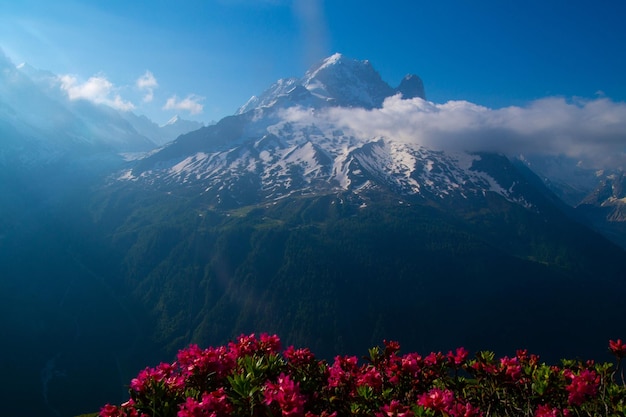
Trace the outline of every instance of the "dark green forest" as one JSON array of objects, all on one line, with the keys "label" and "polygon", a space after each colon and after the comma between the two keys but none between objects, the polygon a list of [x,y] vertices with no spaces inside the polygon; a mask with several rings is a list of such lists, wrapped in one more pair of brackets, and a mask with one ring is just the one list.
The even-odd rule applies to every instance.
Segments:
[{"label": "dark green forest", "polygon": [[455,342],[479,349],[484,342],[507,349],[522,345],[549,353],[564,340],[579,337],[581,326],[588,326],[587,342],[577,342],[571,354],[584,353],[596,326],[590,318],[588,309],[572,307],[592,303],[594,317],[604,309],[608,316],[619,313],[619,290],[624,272],[623,251],[556,210],[551,213],[535,213],[494,195],[482,206],[459,207],[455,210],[408,200],[401,203],[386,193],[371,195],[365,208],[355,204],[349,194],[293,198],[271,204],[223,211],[204,206],[201,197],[191,201],[174,195],[160,196],[158,204],[145,204],[147,198],[135,194],[136,206],[128,201],[116,206],[129,211],[115,212],[117,198],[129,192],[118,190],[105,197],[110,219],[127,219],[114,227],[105,215],[95,221],[115,230],[108,243],[121,254],[124,284],[157,323],[154,335],[156,343],[172,355],[183,343],[224,341],[243,332],[266,331],[281,334],[287,342],[309,346],[322,354],[349,352],[384,338],[396,338],[417,349],[435,349]]}]

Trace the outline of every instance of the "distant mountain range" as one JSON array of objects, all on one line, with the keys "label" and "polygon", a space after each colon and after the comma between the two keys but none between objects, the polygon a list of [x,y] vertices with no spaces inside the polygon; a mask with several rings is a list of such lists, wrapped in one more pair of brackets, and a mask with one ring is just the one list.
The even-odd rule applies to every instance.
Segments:
[{"label": "distant mountain range", "polygon": [[553,361],[562,356],[592,356],[604,349],[608,338],[624,337],[623,295],[626,289],[623,172],[586,171],[570,159],[433,149],[408,139],[355,129],[340,123],[336,115],[354,111],[360,117],[394,99],[427,103],[422,81],[415,75],[406,76],[394,89],[368,63],[336,54],[314,65],[302,78],[281,79],[215,125],[201,127],[178,119],[160,127],[143,117],[84,102],[70,102],[55,92],[54,77],[0,60],[0,259],[2,328],[7,342],[1,365],[8,379],[19,382],[3,391],[5,405],[20,404],[11,415],[74,415],[124,400],[124,386],[141,368],[170,358],[189,342],[216,346],[243,332],[277,332],[285,342],[310,347],[320,356],[358,352],[385,339],[398,339],[409,351],[444,350],[463,345],[472,350],[495,349],[504,354],[526,347]]},{"label": "distant mountain range", "polygon": [[34,165],[53,161],[70,154],[86,157],[97,153],[146,152],[175,139],[179,135],[202,127],[201,123],[175,118],[165,126],[159,126],[144,116],[137,116],[131,112],[118,111],[104,104],[95,104],[84,99],[70,100],[62,89],[60,78],[49,72],[37,70],[25,64],[17,67],[0,52],[0,129],[4,134],[3,143],[0,149],[0,161],[14,159],[12,152],[25,164]]}]

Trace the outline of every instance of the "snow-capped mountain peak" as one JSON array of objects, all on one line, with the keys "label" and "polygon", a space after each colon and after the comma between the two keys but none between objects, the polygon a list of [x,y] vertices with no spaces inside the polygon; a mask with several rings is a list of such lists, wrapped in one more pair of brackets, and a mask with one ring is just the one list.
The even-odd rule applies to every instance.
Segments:
[{"label": "snow-capped mountain peak", "polygon": [[217,206],[229,207],[275,200],[289,195],[346,192],[361,198],[373,189],[396,194],[405,198],[440,202],[445,200],[483,198],[486,193],[495,193],[514,203],[530,208],[534,203],[525,196],[522,177],[501,174],[513,170],[507,158],[459,152],[455,154],[429,149],[416,142],[403,141],[369,132],[358,132],[346,126],[337,125],[332,118],[324,118],[338,106],[370,109],[381,106],[385,98],[401,93],[403,100],[423,96],[423,85],[418,76],[408,75],[395,90],[386,83],[368,61],[359,61],[335,54],[312,67],[302,78],[287,78],[279,80],[262,94],[249,100],[236,115],[225,118],[215,125],[181,136],[177,140],[140,162],[131,170],[120,175],[122,180],[143,181],[172,189],[182,185],[204,195]]},{"label": "snow-capped mountain peak", "polygon": [[302,78],[285,78],[279,80],[258,96],[252,96],[235,114],[241,114],[257,108],[267,108],[279,105],[286,107],[298,104],[303,106],[316,108],[328,106],[357,107],[369,109],[381,107],[384,99],[400,92],[405,99],[417,97],[425,98],[423,83],[420,78],[415,75],[410,75],[404,78],[398,88],[393,88],[383,80],[380,75],[367,60],[360,61],[346,57],[340,53],[336,53],[312,66]]},{"label": "snow-capped mountain peak", "polygon": [[384,82],[378,73],[368,61],[363,61],[347,58],[340,54],[336,53],[310,69],[301,81],[302,85],[314,95],[323,99],[335,105],[347,107],[360,107],[369,108],[380,107],[384,99],[394,94],[394,89]]},{"label": "snow-capped mountain peak", "polygon": [[296,78],[283,78],[285,79],[280,79],[273,84],[259,96],[252,96],[235,114],[242,114],[255,108],[268,107],[274,105],[279,98],[285,96],[299,84],[299,80]]},{"label": "snow-capped mountain peak", "polygon": [[161,127],[174,125],[180,121],[180,119],[179,115],[175,115],[170,119],[162,126]]},{"label": "snow-capped mountain peak", "polygon": [[[336,53],[326,58],[314,65],[306,72],[304,78],[301,80],[305,83],[316,77],[318,73],[328,70],[338,65],[351,65],[355,66],[360,61],[353,60],[345,57],[340,53]],[[363,63],[370,63],[367,61],[363,61]]]}]

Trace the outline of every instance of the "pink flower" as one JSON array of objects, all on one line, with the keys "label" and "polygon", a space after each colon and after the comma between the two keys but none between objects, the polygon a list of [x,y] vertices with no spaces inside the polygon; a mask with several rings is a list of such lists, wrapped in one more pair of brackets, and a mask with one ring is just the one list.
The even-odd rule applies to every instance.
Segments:
[{"label": "pink flower", "polygon": [[429,366],[434,366],[441,362],[444,358],[444,357],[441,352],[436,352],[438,353],[431,352],[429,355],[424,358],[424,363]]},{"label": "pink flower", "polygon": [[384,352],[386,357],[397,354],[400,350],[400,346],[399,342],[395,341],[390,341],[384,340],[383,342],[385,346],[385,350]]},{"label": "pink flower", "polygon": [[448,409],[447,413],[453,417],[480,417],[483,415],[479,408],[473,406],[469,403],[456,403]]},{"label": "pink flower", "polygon": [[479,373],[483,373],[489,375],[495,375],[499,374],[499,370],[494,364],[490,363],[486,363],[478,361],[471,363],[470,368],[472,369],[476,372]]},{"label": "pink flower", "polygon": [[536,366],[539,362],[540,358],[539,356],[534,354],[528,355],[528,350],[526,349],[520,349],[516,351],[516,356],[518,359],[520,363],[526,363],[532,366]]},{"label": "pink flower", "polygon": [[406,406],[401,404],[398,400],[392,400],[389,405],[385,405],[380,408],[380,412],[375,413],[375,417],[413,417],[414,415],[410,408]]},{"label": "pink flower", "polygon": [[252,355],[259,350],[259,342],[256,338],[254,333],[248,335],[240,335],[236,343],[232,342],[229,343],[229,348],[235,355],[238,358]]},{"label": "pink flower", "polygon": [[228,416],[231,414],[232,408],[224,388],[220,387],[219,389],[210,393],[204,393],[202,396],[202,403],[205,408],[213,412],[218,416]]},{"label": "pink flower", "polygon": [[201,417],[208,416],[208,411],[206,412],[201,406],[200,402],[191,397],[188,397],[185,402],[179,406],[179,410],[177,413],[177,417]]},{"label": "pink flower", "polygon": [[414,353],[410,353],[405,355],[401,359],[401,365],[402,371],[414,376],[416,374],[419,372],[423,364],[423,358],[418,354]]},{"label": "pink flower", "polygon": [[329,413],[326,411],[322,411],[320,415],[317,415],[309,411],[307,413],[306,411],[305,417],[337,417],[337,412],[335,411],[331,413]]},{"label": "pink flower", "polygon": [[457,348],[454,354],[452,351],[448,352],[447,356],[450,363],[451,364],[457,366],[461,365],[466,359],[469,353],[465,348],[461,347]]},{"label": "pink flower", "polygon": [[454,401],[454,394],[449,390],[442,390],[438,388],[433,388],[428,392],[419,396],[417,401],[418,405],[437,411],[445,411],[453,405]]},{"label": "pink flower", "polygon": [[296,349],[292,346],[289,346],[283,353],[284,357],[289,361],[289,363],[296,367],[301,367],[313,363],[315,360],[315,358],[308,348]]},{"label": "pink flower", "polygon": [[173,391],[184,391],[185,380],[184,376],[181,374],[176,364],[162,363],[156,367],[149,371],[149,377],[156,382],[164,382],[167,387],[168,388]]},{"label": "pink flower", "polygon": [[281,348],[280,338],[276,335],[270,335],[263,333],[260,337],[259,349],[263,352],[271,354],[278,354]]},{"label": "pink flower", "polygon": [[394,385],[398,384],[400,381],[400,376],[402,372],[402,359],[398,357],[394,354],[386,362],[384,367],[380,370],[386,377],[388,382]]},{"label": "pink flower", "polygon": [[381,374],[377,369],[371,366],[368,366],[365,371],[360,374],[357,378],[357,386],[369,386],[375,389],[380,389],[383,383]]},{"label": "pink flower", "polygon": [[119,417],[123,416],[121,411],[117,406],[109,404],[107,404],[101,408],[99,415],[101,417]]},{"label": "pink flower", "polygon": [[521,366],[517,357],[509,358],[505,356],[500,360],[500,364],[506,375],[513,381],[518,381],[521,375],[522,371]]},{"label": "pink flower", "polygon": [[197,363],[199,359],[203,355],[203,351],[195,344],[191,344],[186,348],[179,351],[177,355],[177,361],[179,365],[185,373],[189,374],[193,374],[197,367]]},{"label": "pink flower", "polygon": [[619,359],[626,357],[626,344],[623,343],[621,339],[617,339],[617,341],[610,340],[609,343],[609,350]]},{"label": "pink flower", "polygon": [[137,377],[132,379],[130,384],[130,388],[136,392],[139,393],[145,392],[150,386],[152,382],[162,380],[163,374],[156,368],[150,368],[148,367],[140,371]]},{"label": "pink flower", "polygon": [[179,406],[177,417],[229,417],[232,411],[232,407],[228,401],[224,388],[222,388],[210,393],[203,393],[202,395],[201,402],[189,396],[184,403]]},{"label": "pink flower", "polygon": [[121,404],[121,407],[125,408],[132,407],[135,405],[135,401],[132,398],[127,401]]},{"label": "pink flower", "polygon": [[357,370],[357,360],[356,356],[347,357],[349,356],[336,356],[334,363],[329,369],[328,386],[331,387],[337,387],[345,385],[350,381]]},{"label": "pink flower", "polygon": [[177,356],[178,365],[182,371],[182,375],[187,378],[194,376],[205,377],[210,374],[214,374],[219,378],[224,377],[234,368],[236,361],[236,356],[224,346],[216,348],[211,347],[203,350],[196,345],[191,345],[187,348],[180,351]]},{"label": "pink flower", "polygon": [[281,373],[276,383],[267,382],[265,392],[265,403],[269,405],[276,402],[280,408],[283,416],[288,417],[293,417],[304,416],[304,409],[305,397],[299,393],[299,385],[295,382],[287,375]]},{"label": "pink flower", "polygon": [[559,417],[559,410],[555,408],[553,408],[548,405],[539,405],[535,411],[534,416],[535,417]]},{"label": "pink flower", "polygon": [[584,369],[577,375],[570,370],[567,370],[563,373],[565,377],[571,379],[571,383],[565,388],[569,393],[568,400],[569,404],[575,405],[577,406],[582,404],[588,397],[592,397],[597,394],[597,390],[600,380],[598,375],[593,370]]}]

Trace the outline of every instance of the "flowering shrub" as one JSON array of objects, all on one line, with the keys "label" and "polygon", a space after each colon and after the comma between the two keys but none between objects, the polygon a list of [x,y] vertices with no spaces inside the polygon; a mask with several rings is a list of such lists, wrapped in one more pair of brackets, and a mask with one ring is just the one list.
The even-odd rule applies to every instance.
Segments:
[{"label": "flowering shrub", "polygon": [[316,359],[309,350],[290,347],[281,352],[279,337],[263,334],[258,338],[253,334],[241,337],[225,346],[205,349],[192,345],[178,353],[176,362],[142,370],[130,383],[130,400],[119,406],[107,404],[100,410],[99,417],[223,417],[232,416],[339,417],[343,416],[418,417],[528,416],[541,417],[594,416],[623,416],[626,412],[626,389],[622,380],[616,382],[616,375],[621,372],[621,359],[626,356],[626,346],[621,340],[610,341],[609,350],[618,360],[617,365],[565,360],[558,366],[549,366],[524,350],[519,350],[514,357],[496,358],[493,352],[479,352],[472,360],[463,348],[443,354],[439,352],[422,356],[416,353],[401,354],[398,342],[384,342],[384,346],[370,349],[368,357],[361,362],[355,356],[337,356],[331,364]]}]

